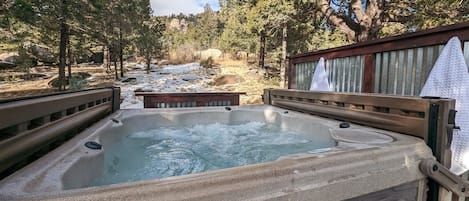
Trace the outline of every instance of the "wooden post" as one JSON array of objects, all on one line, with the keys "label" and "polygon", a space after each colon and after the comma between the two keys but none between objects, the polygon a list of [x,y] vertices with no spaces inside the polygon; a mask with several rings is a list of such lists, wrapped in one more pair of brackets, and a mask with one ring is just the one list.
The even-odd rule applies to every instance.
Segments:
[{"label": "wooden post", "polygon": [[296,69],[293,61],[290,57],[288,60],[288,89],[296,89]]},{"label": "wooden post", "polygon": [[362,92],[365,93],[374,93],[375,71],[375,61],[374,54],[366,54],[364,60],[364,72],[362,88]]}]

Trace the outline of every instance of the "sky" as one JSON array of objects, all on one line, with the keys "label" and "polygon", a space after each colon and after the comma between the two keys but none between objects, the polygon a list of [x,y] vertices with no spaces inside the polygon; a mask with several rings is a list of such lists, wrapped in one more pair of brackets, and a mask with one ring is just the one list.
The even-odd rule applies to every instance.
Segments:
[{"label": "sky", "polygon": [[159,15],[157,16],[166,15],[183,13],[186,14],[190,14],[190,13],[194,14],[203,12],[203,8],[207,3],[210,4],[213,10],[219,10],[219,5],[218,0],[150,0],[152,9],[153,9],[154,15]]}]

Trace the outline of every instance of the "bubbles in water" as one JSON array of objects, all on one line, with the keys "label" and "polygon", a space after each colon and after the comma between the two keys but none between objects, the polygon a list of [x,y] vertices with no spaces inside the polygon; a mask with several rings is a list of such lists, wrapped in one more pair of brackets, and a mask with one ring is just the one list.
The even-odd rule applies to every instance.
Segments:
[{"label": "bubbles in water", "polygon": [[320,143],[304,138],[293,132],[279,129],[276,125],[259,122],[248,122],[243,124],[231,125],[216,123],[204,125],[196,125],[188,128],[180,127],[169,127],[132,133],[124,137],[121,141],[111,146],[105,147],[105,171],[102,177],[97,178],[92,185],[100,185],[168,177],[188,174],[258,163],[272,161],[284,155],[307,152],[321,148],[330,147],[334,144]]}]

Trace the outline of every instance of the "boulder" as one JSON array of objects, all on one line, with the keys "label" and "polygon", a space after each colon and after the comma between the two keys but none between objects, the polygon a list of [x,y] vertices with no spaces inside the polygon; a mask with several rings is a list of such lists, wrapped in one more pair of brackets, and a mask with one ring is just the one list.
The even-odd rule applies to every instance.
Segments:
[{"label": "boulder", "polygon": [[189,81],[196,80],[200,78],[198,75],[191,74],[187,74],[183,76],[182,77],[181,79],[185,81]]},{"label": "boulder", "polygon": [[222,53],[222,51],[217,49],[206,49],[208,50],[198,51],[194,52],[194,56],[200,58],[201,60],[205,60],[209,58],[210,56],[213,59],[219,59],[221,57]]},{"label": "boulder", "polygon": [[36,44],[31,43],[25,45],[24,48],[39,61],[45,63],[49,64],[56,63],[57,61],[57,59],[50,48]]},{"label": "boulder", "polygon": [[0,60],[2,61],[11,63],[16,64],[18,60],[19,56],[17,52],[7,52],[9,53],[4,53],[0,54]]},{"label": "boulder", "polygon": [[150,89],[146,89],[138,88],[133,91],[135,92],[152,92],[154,91]]},{"label": "boulder", "polygon": [[158,64],[159,65],[169,65],[170,63],[170,61],[168,60],[160,60]]},{"label": "boulder", "polygon": [[224,75],[215,79],[213,85],[217,86],[229,84],[235,84],[240,83],[246,81],[243,78],[237,75]]},{"label": "boulder", "polygon": [[129,83],[136,83],[137,82],[137,78],[133,77],[128,77],[130,78],[126,78],[120,82]]},{"label": "boulder", "polygon": [[13,63],[4,61],[0,61],[0,69],[7,69],[16,67],[17,65]]},{"label": "boulder", "polygon": [[[74,72],[76,73],[72,73],[72,78],[82,80],[84,80],[92,76],[91,75],[91,74],[84,72]],[[49,81],[48,84],[50,87],[54,87],[54,88],[58,87],[58,77],[57,75]],[[68,83],[68,77],[66,77],[66,83]]]}]

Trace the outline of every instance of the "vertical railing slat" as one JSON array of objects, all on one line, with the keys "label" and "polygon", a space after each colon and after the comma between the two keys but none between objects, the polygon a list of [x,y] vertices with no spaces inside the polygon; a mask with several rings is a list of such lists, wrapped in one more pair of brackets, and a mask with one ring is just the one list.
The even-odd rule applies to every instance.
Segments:
[{"label": "vertical railing slat", "polygon": [[465,41],[464,44],[464,55],[466,63],[466,64],[468,67],[469,69],[469,41]]},{"label": "vertical railing slat", "polygon": [[395,90],[397,95],[403,95],[403,87],[405,87],[404,79],[403,79],[405,75],[404,68],[405,70],[404,59],[405,55],[403,54],[406,53],[402,50],[401,50],[397,52],[397,55],[398,57],[396,61],[397,61],[396,68],[397,68],[396,79],[396,88]]},{"label": "vertical railing slat", "polygon": [[412,71],[413,55],[413,49],[409,49],[407,50],[406,51],[404,60],[405,62],[405,72],[404,81],[405,85],[403,87],[403,95],[411,95],[411,91],[412,83],[411,85],[413,73]]},{"label": "vertical railing slat", "polygon": [[355,92],[362,93],[363,85],[364,76],[365,72],[365,57],[363,56],[361,56],[360,59],[359,71],[358,76],[359,76],[357,82],[358,80],[358,90]]},{"label": "vertical railing slat", "polygon": [[388,66],[389,54],[388,52],[384,52],[383,54],[382,52],[382,71],[380,81],[381,79],[381,87],[379,93],[386,93],[387,91],[388,73]]}]

